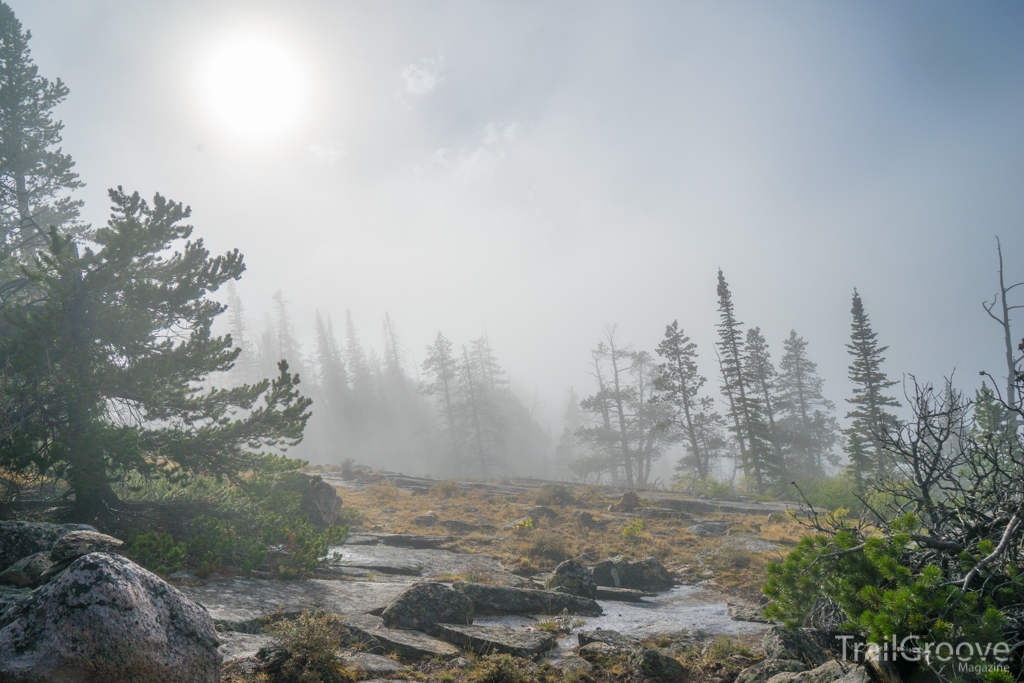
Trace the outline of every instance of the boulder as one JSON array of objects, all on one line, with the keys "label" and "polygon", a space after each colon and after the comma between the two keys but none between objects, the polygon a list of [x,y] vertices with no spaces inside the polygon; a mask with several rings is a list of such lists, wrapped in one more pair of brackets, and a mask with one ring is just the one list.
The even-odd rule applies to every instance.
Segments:
[{"label": "boulder", "polygon": [[56,541],[61,537],[72,531],[84,530],[89,531],[96,531],[93,527],[81,524],[54,524],[13,520],[9,521],[0,521],[0,571],[21,559],[39,552],[50,551]]},{"label": "boulder", "polygon": [[725,535],[732,525],[732,523],[727,521],[711,520],[705,520],[687,527],[687,531],[699,537],[715,537]]},{"label": "boulder", "polygon": [[282,489],[301,493],[300,509],[314,526],[323,528],[335,524],[344,503],[333,486],[322,480],[320,476],[300,473],[279,484]]},{"label": "boulder", "polygon": [[581,524],[589,526],[595,523],[595,519],[592,513],[588,511],[584,510],[579,510],[573,513],[573,515]]},{"label": "boulder", "polygon": [[591,642],[579,648],[578,655],[586,661],[593,663],[597,663],[607,658],[619,656],[624,654],[628,651],[602,642]]},{"label": "boulder", "polygon": [[619,650],[629,650],[637,647],[639,643],[636,639],[622,634],[617,631],[608,629],[598,629],[590,631],[581,631],[577,633],[577,637],[580,647],[584,647],[592,643],[603,643]]},{"label": "boulder", "polygon": [[542,631],[516,629],[504,626],[466,626],[447,624],[440,624],[438,628],[438,635],[451,643],[481,654],[509,654],[513,656],[532,659],[553,647],[555,639],[553,634]]},{"label": "boulder", "polygon": [[549,507],[541,505],[530,507],[525,510],[527,515],[533,519],[543,518],[554,519],[559,517],[558,513]]},{"label": "boulder", "polygon": [[831,660],[820,666],[803,672],[786,672],[777,674],[770,679],[768,683],[833,683],[850,675],[846,683],[854,683],[854,679],[863,678],[863,683],[867,683],[869,679],[869,674],[863,665],[837,660]]},{"label": "boulder", "polygon": [[435,526],[438,522],[438,516],[431,511],[421,515],[414,516],[414,524],[421,526]]},{"label": "boulder", "polygon": [[565,674],[573,674],[578,678],[580,674],[589,673],[593,670],[593,665],[581,657],[572,655],[561,658],[554,666]]},{"label": "boulder", "polygon": [[63,574],[6,611],[0,630],[0,680],[16,682],[45,680],[66,681],[104,680],[109,683],[182,683],[219,681],[222,658],[213,621],[203,606],[197,605],[153,574],[122,557],[106,553],[91,553],[75,560]]},{"label": "boulder", "polygon": [[58,564],[74,560],[85,555],[95,552],[107,553],[123,546],[123,542],[114,537],[94,531],[79,530],[69,532],[56,541],[50,553],[50,559],[54,564]]},{"label": "boulder", "polygon": [[13,586],[21,588],[36,588],[44,583],[43,575],[54,564],[50,559],[50,553],[46,551],[41,551],[17,561],[0,574],[0,584]]},{"label": "boulder", "polygon": [[559,590],[574,595],[596,600],[597,588],[590,570],[580,562],[575,560],[566,560],[558,565],[545,585],[548,590]]},{"label": "boulder", "polygon": [[654,648],[645,648],[636,656],[636,667],[651,679],[666,681],[682,681],[686,673],[686,668],[677,660],[660,649]]},{"label": "boulder", "polygon": [[577,615],[598,616],[604,613],[598,602],[591,599],[565,593],[494,585],[457,582],[452,585],[472,601],[475,611],[488,614],[529,614],[534,615],[567,613]]},{"label": "boulder", "polygon": [[762,644],[766,657],[770,659],[787,660],[794,660],[803,662],[810,668],[821,666],[828,658],[825,652],[811,636],[799,630],[794,630],[779,626],[773,626],[763,635]]},{"label": "boulder", "polygon": [[638,494],[634,491],[626,491],[622,496],[618,502],[609,506],[609,511],[622,512],[630,512],[640,507],[641,503]]},{"label": "boulder", "polygon": [[595,583],[599,586],[605,586],[617,588],[628,588],[646,591],[660,591],[670,589],[674,583],[666,568],[655,557],[649,557],[639,562],[632,562],[620,556],[616,556],[598,563],[592,572]]},{"label": "boulder", "polygon": [[473,601],[464,593],[445,584],[428,582],[413,584],[401,592],[385,609],[381,615],[385,626],[393,628],[415,629],[430,632],[434,630],[439,623],[472,624],[474,612]]},{"label": "boulder", "polygon": [[734,683],[765,683],[778,674],[786,672],[801,672],[807,670],[807,665],[800,661],[794,660],[766,659],[740,672]]},{"label": "boulder", "polygon": [[342,615],[341,623],[355,639],[367,646],[372,653],[384,652],[397,655],[404,661],[413,661],[426,658],[452,658],[459,654],[459,649],[448,643],[418,631],[389,629],[385,628],[381,618],[368,614]]}]

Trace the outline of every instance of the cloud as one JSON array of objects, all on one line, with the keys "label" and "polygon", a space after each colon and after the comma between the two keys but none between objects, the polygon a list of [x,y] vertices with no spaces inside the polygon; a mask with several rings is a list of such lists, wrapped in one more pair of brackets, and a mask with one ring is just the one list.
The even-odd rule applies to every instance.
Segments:
[{"label": "cloud", "polygon": [[444,57],[435,58],[422,58],[418,64],[414,63],[404,66],[401,71],[401,75],[405,83],[406,92],[413,97],[418,97],[428,94],[445,80],[441,74],[441,65]]},{"label": "cloud", "polygon": [[330,165],[335,164],[339,159],[347,154],[345,150],[330,142],[324,143],[313,143],[308,148],[309,153],[317,160]]},{"label": "cloud", "polygon": [[451,163],[449,150],[442,148],[436,151],[432,157],[433,162],[444,167],[452,167],[453,176],[460,182],[468,183],[492,177],[502,162],[504,162],[519,136],[523,126],[516,122],[501,124],[493,122],[487,124],[479,134],[481,144],[472,150],[461,150],[455,163]]}]

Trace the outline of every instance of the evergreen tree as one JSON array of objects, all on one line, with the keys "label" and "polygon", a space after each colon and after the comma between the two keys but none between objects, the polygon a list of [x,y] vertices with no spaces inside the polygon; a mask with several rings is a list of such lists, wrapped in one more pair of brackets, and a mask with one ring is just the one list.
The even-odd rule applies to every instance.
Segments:
[{"label": "evergreen tree", "polygon": [[317,413],[324,413],[329,430],[335,439],[344,443],[347,437],[344,431],[344,416],[349,407],[349,388],[342,353],[334,333],[332,319],[328,316],[326,323],[318,310],[315,316],[316,350],[316,378],[320,396],[321,406]]},{"label": "evergreen tree", "polygon": [[747,330],[744,351],[745,361],[744,365],[745,383],[749,388],[748,396],[761,419],[755,423],[764,445],[763,455],[761,459],[763,475],[770,480],[787,484],[790,478],[786,460],[786,445],[776,423],[776,389],[777,373],[771,359],[768,345],[758,326]]},{"label": "evergreen tree", "polygon": [[834,415],[834,404],[823,396],[823,381],[817,374],[817,366],[807,356],[807,342],[793,330],[783,344],[784,351],[777,382],[778,396],[777,400],[780,428],[791,452],[792,468],[811,478],[820,478],[826,475],[826,465],[838,464],[833,451],[838,439],[839,427]]},{"label": "evergreen tree", "polygon": [[584,416],[580,407],[580,398],[574,389],[570,386],[566,399],[565,407],[563,413],[563,428],[555,450],[557,469],[561,472],[569,472],[571,464],[582,456],[582,449],[576,437],[576,431],[585,426]]},{"label": "evergreen tree", "polygon": [[8,3],[0,3],[0,247],[5,255],[27,254],[47,244],[47,232],[54,227],[61,233],[76,232],[82,228],[77,222],[81,201],[70,198],[71,191],[82,186],[73,170],[74,162],[60,147],[63,123],[52,119],[53,109],[67,97],[68,90],[60,78],[52,82],[38,74],[28,44],[32,34],[24,30]]},{"label": "evergreen tree", "polygon": [[492,473],[496,465],[504,461],[506,453],[505,446],[505,421],[487,385],[487,379],[474,364],[470,357],[468,347],[464,344],[459,371],[458,394],[459,398],[457,415],[464,426],[462,430],[467,436],[466,452],[473,453],[480,476],[487,477]]},{"label": "evergreen tree", "polygon": [[260,377],[257,364],[256,354],[248,338],[248,329],[245,319],[244,307],[232,280],[227,283],[227,292],[229,321],[233,342],[240,351],[232,372],[238,383],[245,384],[257,381]]},{"label": "evergreen tree", "polygon": [[700,397],[700,391],[706,382],[706,378],[700,375],[697,366],[697,347],[678,325],[676,320],[665,329],[665,336],[657,348],[657,353],[665,361],[660,365],[656,386],[659,393],[659,400],[671,406],[674,411],[673,419],[679,430],[686,453],[675,469],[685,476],[692,474],[695,483],[706,483],[711,476],[714,465],[724,446],[721,431],[722,419],[713,410],[713,401],[708,397]]},{"label": "evergreen tree", "polygon": [[879,345],[858,292],[854,290],[852,305],[852,321],[851,342],[846,346],[852,358],[848,376],[853,386],[853,396],[846,401],[853,407],[846,415],[851,424],[845,432],[848,439],[848,452],[851,471],[859,488],[863,487],[864,478],[881,474],[887,469],[881,446],[880,436],[896,423],[896,418],[885,409],[900,406],[899,402],[886,394],[886,390],[898,383],[888,379],[881,367],[884,360],[883,354],[888,347]]},{"label": "evergreen tree", "polygon": [[4,363],[9,426],[0,436],[0,466],[16,472],[31,469],[66,480],[75,496],[77,518],[87,518],[119,502],[111,482],[129,473],[208,474],[236,479],[244,472],[261,468],[266,459],[257,452],[262,448],[297,444],[302,438],[310,402],[297,393],[299,377],[288,372],[287,362],[281,361],[278,379],[229,389],[202,390],[201,384],[210,373],[229,371],[240,352],[229,335],[212,337],[213,321],[226,307],[206,296],[242,274],[245,267],[237,250],[212,259],[202,240],[188,241],[193,229],[182,223],[190,211],[157,195],[152,205],[119,189],[110,193],[115,210],[106,227],[88,233],[88,248],[51,230],[48,248],[37,255],[25,270],[31,286],[42,294],[36,301],[1,300],[7,331],[0,340],[0,359]]},{"label": "evergreen tree", "polygon": [[432,382],[424,384],[424,392],[438,396],[444,426],[450,445],[450,455],[453,463],[457,463],[461,460],[460,437],[456,414],[458,371],[458,363],[452,352],[453,344],[439,331],[433,344],[427,348],[427,354],[422,367],[427,375],[433,378]]},{"label": "evergreen tree", "polygon": [[765,471],[771,447],[766,438],[767,432],[756,398],[747,384],[747,374],[744,370],[745,359],[741,327],[743,323],[737,320],[729,288],[721,269],[719,269],[717,290],[719,303],[718,346],[720,365],[723,380],[722,391],[729,405],[729,416],[732,420],[732,429],[738,445],[741,465],[745,475],[750,478],[757,492],[763,494],[769,473]]}]

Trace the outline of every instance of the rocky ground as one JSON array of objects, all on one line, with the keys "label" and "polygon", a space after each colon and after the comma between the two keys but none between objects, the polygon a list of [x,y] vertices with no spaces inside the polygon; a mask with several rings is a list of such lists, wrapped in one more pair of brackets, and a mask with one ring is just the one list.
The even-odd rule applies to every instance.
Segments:
[{"label": "rocky ground", "polygon": [[[574,680],[699,680],[731,682],[744,672],[742,683],[766,683],[770,674],[793,676],[826,662],[765,652],[758,597],[766,563],[795,542],[801,531],[782,505],[744,500],[708,500],[661,492],[624,493],[607,488],[562,486],[530,481],[444,482],[367,472],[320,474],[339,491],[352,532],[331,563],[306,580],[176,573],[162,580],[117,555],[117,541],[85,529],[42,525],[31,543],[8,522],[0,530],[0,565],[19,564],[0,573],[0,672],[12,680],[34,680],[30,675],[82,666],[83,647],[106,648],[93,637],[83,645],[80,633],[101,632],[142,654],[121,667],[136,667],[132,677],[106,680],[231,680],[235,681],[392,679],[513,683],[568,678]],[[99,596],[73,621],[67,618],[76,592]],[[160,644],[177,643],[174,656],[150,652]],[[839,677],[826,672],[807,679],[809,683],[825,683]],[[50,641],[60,656],[40,656]],[[177,679],[168,670],[192,671]]]}]

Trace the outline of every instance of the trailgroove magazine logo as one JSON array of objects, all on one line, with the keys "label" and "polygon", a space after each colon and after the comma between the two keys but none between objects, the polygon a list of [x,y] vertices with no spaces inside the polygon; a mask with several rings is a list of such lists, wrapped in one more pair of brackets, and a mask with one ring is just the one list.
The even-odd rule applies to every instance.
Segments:
[{"label": "trailgroove magazine logo", "polygon": [[945,665],[953,663],[955,670],[962,673],[983,673],[997,669],[1008,671],[1007,663],[1011,650],[1007,642],[994,643],[929,641],[925,642],[918,635],[909,635],[898,641],[895,635],[881,644],[857,642],[854,635],[836,635],[836,639],[842,641],[842,660],[858,663],[870,660],[877,662],[908,662]]}]

